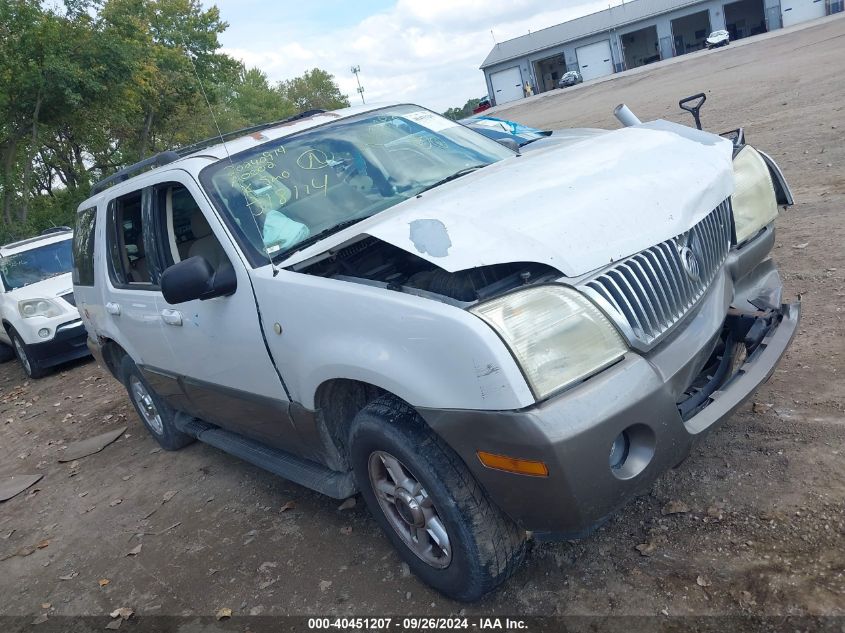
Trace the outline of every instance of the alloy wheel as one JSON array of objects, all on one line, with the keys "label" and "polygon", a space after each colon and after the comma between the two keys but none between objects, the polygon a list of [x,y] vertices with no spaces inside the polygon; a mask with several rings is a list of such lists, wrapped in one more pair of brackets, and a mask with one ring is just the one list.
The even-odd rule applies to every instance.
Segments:
[{"label": "alloy wheel", "polygon": [[164,426],[160,415],[150,394],[142,382],[135,376],[130,376],[130,385],[132,396],[148,426],[158,435],[164,435]]},{"label": "alloy wheel", "polygon": [[426,490],[410,470],[395,457],[384,451],[375,451],[369,456],[368,471],[371,485],[380,506],[391,526],[412,552],[419,558],[434,568],[443,569],[450,565],[452,554],[449,536],[433,502]]}]

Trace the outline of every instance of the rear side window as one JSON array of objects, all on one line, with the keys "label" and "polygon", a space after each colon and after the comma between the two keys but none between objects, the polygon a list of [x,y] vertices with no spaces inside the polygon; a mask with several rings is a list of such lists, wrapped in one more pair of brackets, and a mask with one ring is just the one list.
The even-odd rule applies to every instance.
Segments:
[{"label": "rear side window", "polygon": [[76,225],[73,238],[73,261],[72,278],[75,285],[94,286],[94,256],[96,212],[96,207],[80,210],[77,216]]}]

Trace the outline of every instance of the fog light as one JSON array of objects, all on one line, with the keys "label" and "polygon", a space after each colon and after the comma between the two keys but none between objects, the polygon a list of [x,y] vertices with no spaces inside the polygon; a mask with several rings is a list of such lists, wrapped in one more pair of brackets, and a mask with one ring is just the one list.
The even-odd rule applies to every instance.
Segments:
[{"label": "fog light", "polygon": [[38,331],[38,335],[42,338],[48,338],[50,335],[50,330],[47,328],[42,328]]},{"label": "fog light", "polygon": [[630,447],[630,441],[627,433],[624,431],[619,434],[613,442],[610,449],[609,460],[610,467],[615,470],[620,468],[627,459]]}]

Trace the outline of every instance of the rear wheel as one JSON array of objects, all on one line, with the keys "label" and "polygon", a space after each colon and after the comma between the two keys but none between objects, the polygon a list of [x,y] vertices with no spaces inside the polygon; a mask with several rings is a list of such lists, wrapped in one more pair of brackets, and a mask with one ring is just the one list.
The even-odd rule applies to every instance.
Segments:
[{"label": "rear wheel", "polygon": [[142,422],[150,433],[165,450],[178,450],[193,442],[195,438],[178,430],[175,424],[175,411],[161,399],[143,377],[133,360],[127,354],[121,362],[121,369],[124,383],[130,398]]},{"label": "rear wheel", "polygon": [[37,359],[33,358],[29,347],[15,330],[11,330],[11,337],[15,352],[26,374],[31,378],[35,379],[45,376],[49,369],[43,367]]},{"label": "rear wheel", "polygon": [[476,600],[503,583],[518,567],[525,554],[525,532],[493,505],[456,453],[426,426],[413,408],[391,397],[382,397],[366,406],[354,419],[350,433],[350,454],[356,479],[368,508],[401,557],[418,577],[448,597],[464,601]]}]

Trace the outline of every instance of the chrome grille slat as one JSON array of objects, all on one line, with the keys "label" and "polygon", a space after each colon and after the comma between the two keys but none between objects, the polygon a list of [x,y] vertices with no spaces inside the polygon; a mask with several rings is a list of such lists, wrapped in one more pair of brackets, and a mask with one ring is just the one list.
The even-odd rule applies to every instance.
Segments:
[{"label": "chrome grille slat", "polygon": [[629,287],[640,297],[639,303],[642,307],[641,310],[645,321],[650,329],[655,329],[659,328],[659,320],[650,298],[649,293],[637,277],[637,276],[628,263],[618,265],[618,269],[627,282]]},{"label": "chrome grille slat", "polygon": [[645,257],[642,253],[631,259],[632,264],[640,267],[643,273],[648,279],[652,288],[654,288],[659,296],[656,299],[655,304],[660,312],[661,322],[662,326],[667,326],[673,322],[671,307],[672,305],[654,269],[646,256]]},{"label": "chrome grille slat", "polygon": [[657,248],[652,250],[643,251],[652,255],[658,262],[658,268],[662,271],[666,283],[665,287],[670,290],[672,296],[673,310],[672,310],[674,318],[679,318],[683,313],[682,299],[683,293],[680,285],[673,275],[669,261],[661,249]]},{"label": "chrome grille slat", "polygon": [[730,247],[730,199],[721,204],[688,231],[613,264],[595,276],[581,283],[579,287],[596,301],[620,327],[632,344],[639,349],[648,349],[685,316],[706,292],[726,258]]}]

